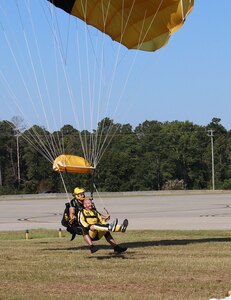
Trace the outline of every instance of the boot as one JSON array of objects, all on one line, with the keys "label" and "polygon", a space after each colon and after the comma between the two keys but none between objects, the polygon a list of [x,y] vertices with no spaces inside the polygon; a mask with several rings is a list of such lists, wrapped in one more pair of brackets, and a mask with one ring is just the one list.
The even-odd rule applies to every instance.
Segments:
[{"label": "boot", "polygon": [[118,245],[117,244],[114,248],[114,252],[117,253],[121,253],[126,251],[127,249],[127,247],[122,247]]}]

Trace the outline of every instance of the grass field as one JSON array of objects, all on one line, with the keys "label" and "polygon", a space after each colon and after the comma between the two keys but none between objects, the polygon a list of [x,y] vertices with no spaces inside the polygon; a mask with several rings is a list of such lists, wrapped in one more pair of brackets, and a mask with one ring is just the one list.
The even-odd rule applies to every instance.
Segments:
[{"label": "grass field", "polygon": [[159,299],[196,299],[224,298],[227,291],[231,289],[231,231],[129,231],[125,234],[117,233],[113,235],[118,242],[129,247],[126,253],[116,256],[104,239],[97,243],[101,250],[91,255],[80,235],[71,243],[69,234],[63,231],[61,239],[57,231],[43,230],[31,230],[27,241],[24,232],[0,232],[0,300],[55,299]]}]

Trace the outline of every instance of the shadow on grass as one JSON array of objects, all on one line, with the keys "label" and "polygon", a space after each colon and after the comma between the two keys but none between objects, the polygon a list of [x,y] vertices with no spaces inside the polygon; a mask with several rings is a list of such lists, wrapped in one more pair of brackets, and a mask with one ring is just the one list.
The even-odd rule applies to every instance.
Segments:
[{"label": "shadow on grass", "polygon": [[[147,247],[169,246],[185,245],[192,244],[210,243],[213,242],[231,242],[231,238],[204,238],[200,239],[173,239],[175,240],[168,239],[170,240],[144,241],[130,242],[124,243],[128,249],[142,248]],[[88,250],[89,252],[89,247],[84,245],[85,246],[80,246],[76,245],[76,247],[60,248],[50,248],[44,249],[42,250],[51,251],[69,251]],[[113,251],[111,247],[107,245],[99,245],[99,249],[110,250],[108,251]],[[106,256],[105,258],[122,257],[122,254],[114,254],[114,252],[112,252],[110,257]],[[100,256],[100,259],[103,259],[103,256]]]},{"label": "shadow on grass", "polygon": [[126,246],[129,248],[150,247],[164,246],[175,246],[180,245],[197,244],[215,242],[231,242],[231,238],[204,238],[200,239],[180,239],[168,240],[146,241],[130,242],[126,243]]},{"label": "shadow on grass", "polygon": [[[106,245],[98,245],[99,249],[97,253],[90,254],[89,246],[85,246],[62,248],[47,248],[42,250],[45,251],[78,251],[85,250],[89,252],[89,259],[96,259],[100,260],[111,259],[131,259],[131,257],[126,256],[126,253],[122,253],[118,254],[119,253],[114,253],[113,249],[110,246]],[[108,255],[100,255],[100,250],[107,250],[109,251]],[[131,253],[132,252],[128,253],[131,254]]]}]

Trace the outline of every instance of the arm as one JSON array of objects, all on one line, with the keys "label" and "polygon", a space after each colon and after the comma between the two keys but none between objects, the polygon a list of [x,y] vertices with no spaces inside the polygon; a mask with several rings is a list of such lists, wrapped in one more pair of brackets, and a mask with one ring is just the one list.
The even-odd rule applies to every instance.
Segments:
[{"label": "arm", "polygon": [[77,218],[75,214],[75,208],[74,207],[70,207],[69,212],[70,221],[72,222],[77,219]]},{"label": "arm", "polygon": [[105,210],[106,214],[102,215],[101,213],[101,216],[102,218],[105,222],[110,220],[110,215],[106,208],[103,209]]}]

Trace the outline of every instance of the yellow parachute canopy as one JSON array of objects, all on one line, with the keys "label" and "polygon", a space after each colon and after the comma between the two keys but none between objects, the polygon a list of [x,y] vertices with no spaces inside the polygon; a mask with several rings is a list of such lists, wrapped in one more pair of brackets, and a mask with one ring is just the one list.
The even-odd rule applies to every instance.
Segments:
[{"label": "yellow parachute canopy", "polygon": [[110,36],[114,40],[124,45],[130,49],[136,49],[148,51],[154,51],[166,45],[171,35],[179,29],[183,24],[187,15],[191,12],[194,4],[194,0],[110,0],[48,0],[56,6],[81,19],[88,24],[93,26]]},{"label": "yellow parachute canopy", "polygon": [[89,164],[87,160],[86,161],[83,157],[72,155],[66,155],[62,154],[55,159],[53,163],[53,168],[55,171],[59,171],[64,172],[64,171],[72,173],[74,173],[89,174],[94,168]]}]

